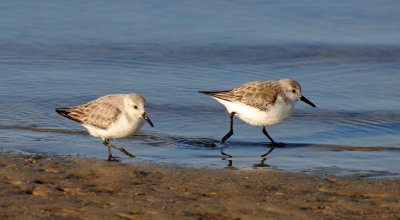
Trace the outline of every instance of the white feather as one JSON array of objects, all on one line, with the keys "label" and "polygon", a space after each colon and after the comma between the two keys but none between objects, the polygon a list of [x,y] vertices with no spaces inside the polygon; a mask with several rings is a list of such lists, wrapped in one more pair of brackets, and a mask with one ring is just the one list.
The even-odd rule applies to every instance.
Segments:
[{"label": "white feather", "polygon": [[118,138],[123,138],[128,137],[134,134],[140,130],[143,126],[145,122],[146,121],[142,118],[132,119],[128,119],[127,115],[125,114],[121,114],[121,116],[113,123],[106,129],[103,129],[95,127],[96,126],[82,124],[82,126],[86,128],[91,135],[95,137],[99,137],[103,139]]},{"label": "white feather", "polygon": [[239,102],[231,102],[217,98],[213,97],[215,99],[223,105],[224,105],[229,113],[235,112],[237,117],[249,124],[256,126],[267,126],[279,123],[288,118],[292,112],[293,106],[292,102],[286,103],[281,96],[278,96],[275,103],[269,107],[265,112],[257,108],[249,106]]},{"label": "white feather", "polygon": [[[144,111],[144,101],[139,101],[138,103],[134,104],[132,98],[129,94],[122,94],[118,96],[124,97],[118,101],[122,101],[121,106],[121,113],[117,119],[113,122],[105,129],[100,128],[89,124],[82,124],[83,128],[84,126],[92,136],[102,138],[103,140],[113,138],[125,138],[131,136],[139,131],[144,125],[145,121],[142,115]],[[138,106],[138,110],[133,109],[133,104]],[[103,113],[107,114],[106,108]]]}]

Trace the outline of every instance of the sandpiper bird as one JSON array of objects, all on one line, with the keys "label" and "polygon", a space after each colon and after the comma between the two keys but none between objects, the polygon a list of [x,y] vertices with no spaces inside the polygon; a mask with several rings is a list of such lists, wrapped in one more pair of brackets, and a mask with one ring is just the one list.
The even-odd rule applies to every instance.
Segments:
[{"label": "sandpiper bird", "polygon": [[76,106],[64,108],[55,108],[56,112],[65,117],[80,123],[84,127],[85,127],[92,136],[99,137],[103,140],[103,144],[107,146],[109,154],[108,160],[115,160],[115,158],[111,152],[111,148],[115,148],[128,156],[135,157],[123,148],[108,143],[110,138],[124,138],[133,135],[141,129],[146,121],[153,127],[154,126],[152,122],[145,112],[146,102],[143,97],[134,93],[130,94],[115,94],[104,96],[84,104]]},{"label": "sandpiper bird", "polygon": [[266,131],[265,126],[276,125],[289,117],[296,101],[301,100],[313,107],[317,107],[313,103],[304,97],[301,93],[301,87],[295,80],[289,79],[282,79],[275,81],[254,81],[243,84],[231,90],[221,91],[198,91],[210,96],[225,106],[225,107],[230,114],[230,130],[222,139],[220,143],[224,143],[227,139],[233,135],[233,116],[235,115],[247,123],[256,126],[263,126],[262,132],[265,134],[274,145],[278,145]]}]

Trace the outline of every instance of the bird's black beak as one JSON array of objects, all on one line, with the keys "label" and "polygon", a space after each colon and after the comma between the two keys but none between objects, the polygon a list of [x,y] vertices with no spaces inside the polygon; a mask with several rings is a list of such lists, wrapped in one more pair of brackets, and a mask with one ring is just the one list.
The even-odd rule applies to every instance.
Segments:
[{"label": "bird's black beak", "polygon": [[301,95],[300,100],[306,103],[315,108],[317,106],[314,104],[306,98],[303,96],[302,97]]},{"label": "bird's black beak", "polygon": [[149,123],[151,127],[155,127],[154,126],[152,122],[146,113],[145,111],[142,115],[143,118]]}]

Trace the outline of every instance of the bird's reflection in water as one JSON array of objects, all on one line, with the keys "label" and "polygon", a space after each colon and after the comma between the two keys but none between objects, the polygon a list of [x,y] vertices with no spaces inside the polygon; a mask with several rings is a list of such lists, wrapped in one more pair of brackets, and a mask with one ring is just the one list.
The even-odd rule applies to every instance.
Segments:
[{"label": "bird's reflection in water", "polygon": [[[269,167],[271,166],[266,163],[267,157],[275,148],[273,147],[271,147],[268,151],[260,156],[261,158],[261,159],[260,163],[257,163],[252,166],[255,168],[265,167]],[[223,150],[225,150],[222,147],[220,152],[221,154],[221,160],[226,160],[227,162],[227,167],[225,168],[237,168],[233,166],[233,156],[224,152]]]},{"label": "bird's reflection in water", "polygon": [[232,155],[226,154],[223,150],[223,149],[222,147],[220,151],[221,155],[221,160],[226,160],[227,162],[227,167],[225,168],[234,168],[233,165]]},{"label": "bird's reflection in water", "polygon": [[273,147],[269,149],[269,151],[261,155],[261,159],[262,158],[260,162],[261,163],[257,163],[252,166],[255,168],[266,167],[270,167],[270,165],[266,164],[265,161],[267,160],[267,156],[276,148]]}]

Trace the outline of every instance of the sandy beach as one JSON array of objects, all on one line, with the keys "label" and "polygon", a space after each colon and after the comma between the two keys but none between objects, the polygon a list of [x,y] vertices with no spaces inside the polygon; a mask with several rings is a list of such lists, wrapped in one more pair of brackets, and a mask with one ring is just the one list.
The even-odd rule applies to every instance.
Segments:
[{"label": "sandy beach", "polygon": [[329,176],[323,177],[299,173],[260,170],[206,169],[185,168],[151,164],[129,164],[82,158],[66,157],[55,157],[32,155],[21,155],[2,153],[0,163],[0,219],[400,219],[400,181],[387,179],[360,179]]}]

